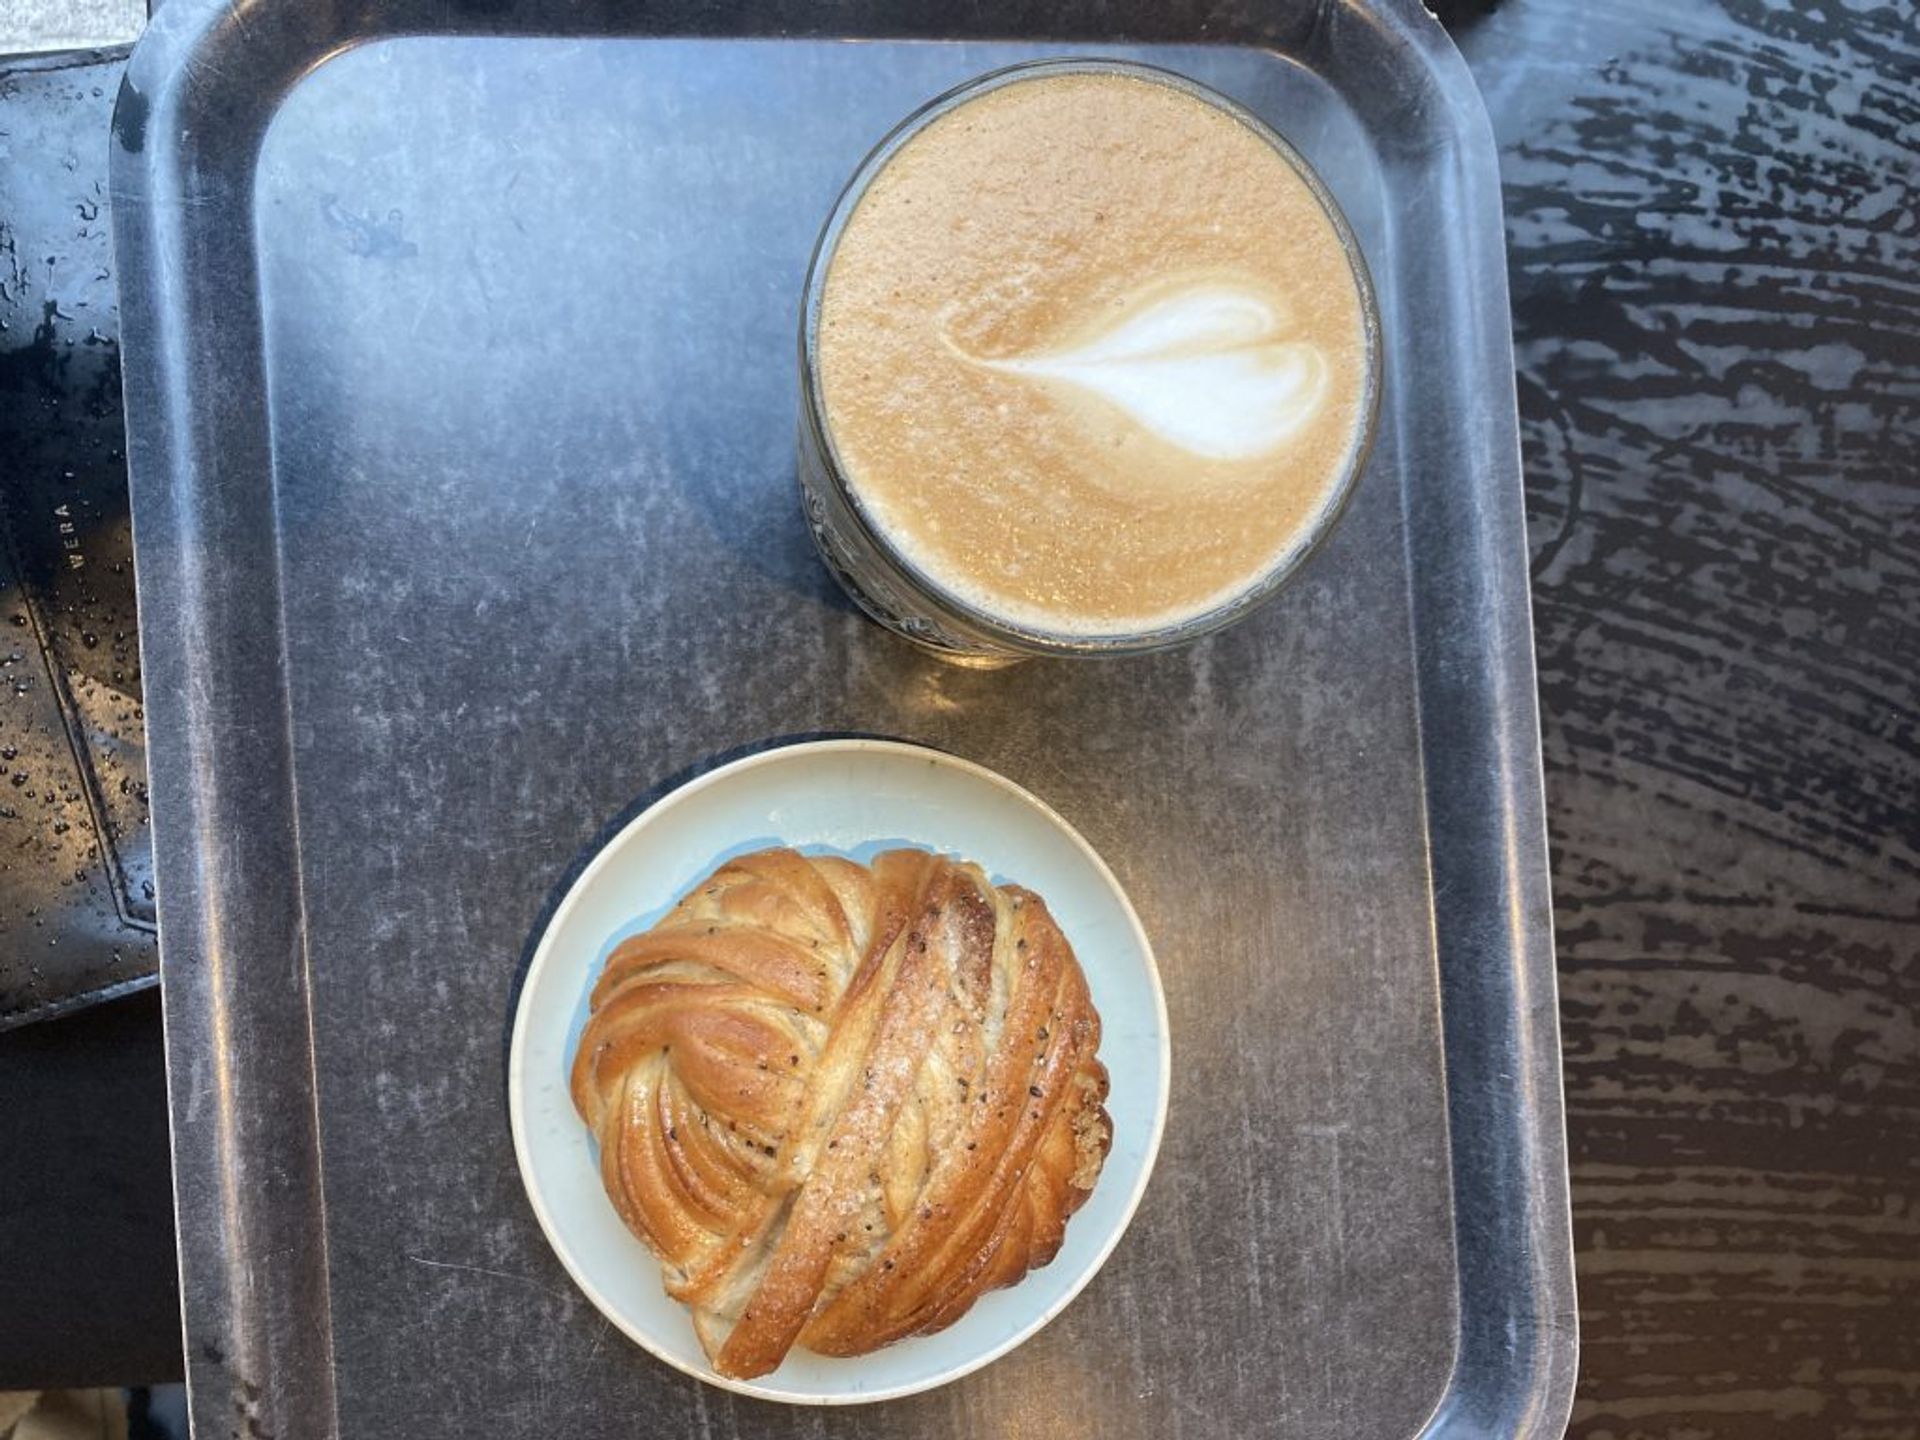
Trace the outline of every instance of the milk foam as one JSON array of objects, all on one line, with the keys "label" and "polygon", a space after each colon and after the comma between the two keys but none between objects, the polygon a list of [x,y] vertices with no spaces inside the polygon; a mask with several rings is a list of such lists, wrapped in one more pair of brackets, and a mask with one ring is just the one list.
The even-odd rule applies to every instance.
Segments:
[{"label": "milk foam", "polygon": [[1249,287],[1209,276],[1160,286],[1135,300],[1118,318],[1070,347],[1032,355],[997,359],[965,358],[989,370],[1072,385],[1114,406],[1156,437],[1204,459],[1233,462],[1257,459],[1277,450],[1316,415],[1328,392],[1329,366],[1313,343],[1285,337],[1284,313],[1276,303]]}]

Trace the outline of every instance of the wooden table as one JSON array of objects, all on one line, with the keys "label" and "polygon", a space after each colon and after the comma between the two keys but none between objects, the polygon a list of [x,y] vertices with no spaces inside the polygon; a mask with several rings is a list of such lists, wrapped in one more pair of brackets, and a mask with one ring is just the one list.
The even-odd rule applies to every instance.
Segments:
[{"label": "wooden table", "polygon": [[1583,1339],[1576,1436],[1860,1440],[1920,1435],[1920,440],[1920,6],[1884,5],[1514,0],[1453,28],[1485,92],[1501,145],[1527,476]]}]

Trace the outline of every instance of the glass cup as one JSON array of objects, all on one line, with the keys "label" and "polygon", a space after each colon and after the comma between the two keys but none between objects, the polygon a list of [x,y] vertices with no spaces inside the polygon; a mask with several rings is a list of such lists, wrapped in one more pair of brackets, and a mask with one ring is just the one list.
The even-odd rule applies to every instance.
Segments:
[{"label": "glass cup", "polygon": [[[1293,147],[1246,109],[1199,83],[1157,67],[1105,59],[1060,59],[1020,63],[984,74],[937,97],[903,121],[866,156],[836,202],[814,249],[806,280],[799,335],[802,400],[799,427],[798,475],[806,517],[818,552],[840,586],[877,623],[956,663],[989,668],[1033,657],[1097,657],[1157,651],[1190,642],[1242,619],[1278,592],[1331,531],[1343,511],[1370,452],[1378,417],[1381,355],[1378,313],[1370,276],[1350,226],[1323,182]],[[1124,74],[1172,87],[1228,113],[1265,141],[1293,168],[1322,207],[1345,252],[1359,296],[1366,351],[1359,439],[1322,508],[1282,558],[1223,604],[1206,613],[1153,630],[1091,636],[1056,634],[998,617],[962,599],[909,559],[875,522],[835,451],[819,375],[817,336],[823,293],[839,237],[866,190],[898,151],[934,120],[991,90],[1023,81],[1070,73]]]}]

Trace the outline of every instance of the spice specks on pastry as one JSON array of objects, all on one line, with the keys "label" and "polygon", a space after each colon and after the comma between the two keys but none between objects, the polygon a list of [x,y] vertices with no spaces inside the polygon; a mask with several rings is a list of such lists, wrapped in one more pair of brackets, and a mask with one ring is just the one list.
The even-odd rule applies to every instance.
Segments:
[{"label": "spice specks on pastry", "polygon": [[[794,1344],[828,1355],[854,1355],[952,1323],[989,1287],[1011,1283],[1058,1252],[1068,1219],[1091,1191],[1111,1142],[1106,1073],[1097,1056],[1100,1023],[1076,957],[1038,896],[995,887],[977,866],[915,851],[887,851],[870,865],[773,849],[727,862],[650,931],[616,946],[597,985],[572,1074],[573,1101],[601,1145],[603,1179],[622,1218],[662,1259],[669,1293],[692,1307],[696,1331],[719,1373],[743,1379],[773,1370]],[[1021,1037],[1046,1037],[1065,1020],[1071,1040],[1033,1055]],[[793,957],[817,953],[823,965],[795,970]],[[1062,1145],[1074,1156],[1071,1175],[1057,1173]],[[866,1241],[849,1247],[855,1221]],[[1008,1103],[1025,1086],[1029,1105]]]}]

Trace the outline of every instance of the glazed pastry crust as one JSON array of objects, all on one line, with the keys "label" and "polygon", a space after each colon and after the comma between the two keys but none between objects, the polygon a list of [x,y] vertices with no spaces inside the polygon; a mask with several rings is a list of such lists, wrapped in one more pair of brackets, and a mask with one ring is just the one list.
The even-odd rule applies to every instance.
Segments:
[{"label": "glazed pastry crust", "polygon": [[912,850],[887,851],[870,865],[774,848],[726,862],[651,930],[616,947],[597,982],[570,1080],[574,1104],[598,1140],[604,1187],[625,1222],[662,1260],[668,1292],[691,1307],[697,1332],[719,1374],[745,1379],[774,1370],[792,1346],[848,1357],[952,1324],[987,1290],[1013,1283],[1058,1252],[1069,1216],[1088,1198],[1111,1144],[1107,1071],[1096,1056],[1101,1027],[1078,962],[1040,897],[1015,886],[995,887],[976,865]]}]

